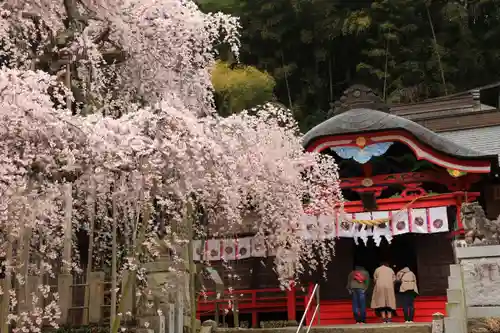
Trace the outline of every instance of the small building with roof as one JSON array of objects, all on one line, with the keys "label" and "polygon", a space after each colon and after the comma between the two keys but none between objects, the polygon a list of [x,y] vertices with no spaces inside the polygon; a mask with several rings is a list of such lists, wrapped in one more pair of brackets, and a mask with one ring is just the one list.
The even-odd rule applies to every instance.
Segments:
[{"label": "small building with roof", "polygon": [[[306,150],[332,155],[338,163],[342,191],[345,199],[345,209],[354,224],[341,219],[335,221],[337,228],[336,255],[326,273],[327,281],[317,280],[324,285],[322,296],[322,323],[340,324],[352,321],[349,303],[340,301],[349,299],[344,280],[354,266],[363,266],[371,273],[384,261],[388,261],[397,268],[410,267],[417,275],[421,297],[417,301],[417,321],[430,321],[433,312],[445,312],[445,297],[450,264],[454,262],[452,240],[462,227],[459,214],[460,205],[465,201],[484,200],[482,188],[493,181],[498,170],[498,155],[477,150],[456,142],[425,127],[410,119],[429,120],[422,116],[422,112],[404,113],[404,108],[389,108],[367,87],[355,85],[345,91],[344,95],[336,105],[333,116],[315,127],[304,135],[303,144]],[[375,221],[386,221],[374,226]]]},{"label": "small building with roof", "polygon": [[[320,311],[321,325],[349,324],[353,322],[350,296],[346,288],[346,278],[354,266],[364,266],[371,274],[384,260],[399,268],[409,266],[417,276],[420,295],[416,302],[416,322],[430,322],[435,312],[445,313],[446,292],[450,266],[454,261],[452,242],[462,231],[459,207],[464,202],[478,200],[491,211],[495,199],[484,189],[497,187],[500,149],[496,151],[493,144],[482,147],[466,131],[484,129],[494,122],[500,130],[500,113],[497,105],[484,104],[480,98],[494,100],[492,92],[482,97],[480,92],[474,91],[412,105],[388,106],[368,87],[356,85],[349,88],[335,105],[332,116],[306,133],[302,139],[305,150],[334,156],[337,164],[345,203],[343,211],[330,216],[310,214],[305,217],[305,237],[316,237],[335,242],[335,254],[328,266],[321,271],[302,277],[300,284],[287,291],[280,291],[273,267],[273,252],[250,240],[240,238],[228,247],[220,240],[209,240],[202,246],[210,253],[214,254],[213,265],[233,289],[231,299],[237,298],[240,321],[247,318],[252,328],[265,318],[295,320],[301,316],[310,297],[312,286],[318,284],[320,288]],[[213,300],[209,299],[199,301],[198,314],[201,318],[214,318],[214,314],[220,310],[225,299]],[[231,264],[231,270],[227,272],[220,260],[223,255]],[[473,125],[482,119],[494,119],[494,121],[483,120],[483,126]],[[370,311],[368,322],[377,320]],[[239,276],[239,281],[231,280],[229,276]],[[401,316],[394,321],[402,321]]]}]

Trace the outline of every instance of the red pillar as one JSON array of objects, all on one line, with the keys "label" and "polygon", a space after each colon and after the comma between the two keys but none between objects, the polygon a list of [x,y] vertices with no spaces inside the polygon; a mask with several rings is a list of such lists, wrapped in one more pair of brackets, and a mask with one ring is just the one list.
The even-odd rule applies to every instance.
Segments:
[{"label": "red pillar", "polygon": [[457,201],[456,205],[457,209],[456,216],[457,224],[457,228],[458,230],[462,230],[463,229],[463,225],[461,219],[461,206],[463,201],[461,197],[459,197],[455,200]]},{"label": "red pillar", "polygon": [[[307,294],[306,293],[304,307],[306,307],[309,301],[314,295],[312,294],[314,287],[315,286],[311,283],[309,283]],[[312,315],[312,311],[311,313],[309,308],[306,313],[305,319],[306,323],[304,324],[308,325],[311,321]]]},{"label": "red pillar", "polygon": [[256,308],[257,302],[257,296],[255,291],[253,291],[252,294],[252,313],[251,311],[252,319],[252,323],[251,327],[254,328],[258,328],[258,319],[257,306]]},{"label": "red pillar", "polygon": [[296,320],[296,292],[295,283],[294,281],[290,281],[290,285],[288,290],[287,291],[287,304],[288,320]]}]

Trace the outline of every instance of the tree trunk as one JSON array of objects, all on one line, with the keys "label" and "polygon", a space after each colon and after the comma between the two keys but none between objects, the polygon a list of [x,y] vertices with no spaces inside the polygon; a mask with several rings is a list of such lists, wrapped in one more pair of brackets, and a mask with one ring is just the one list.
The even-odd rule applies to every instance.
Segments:
[{"label": "tree trunk", "polygon": [[[141,194],[140,205],[139,207],[142,207],[142,223],[139,223],[138,230],[134,233],[136,236],[133,240],[133,247],[131,252],[135,259],[139,258],[142,253],[143,248],[142,246],[145,236],[146,230],[151,214],[150,208],[144,198],[144,194]],[[124,300],[127,298],[128,294],[132,290],[135,283],[136,275],[136,271],[130,273],[125,285],[122,290],[122,297],[120,303],[118,307],[118,312],[123,313]],[[116,316],[111,322],[111,329],[110,333],[118,333],[120,324],[121,316]],[[144,181],[141,190],[142,192],[144,189]],[[138,217],[140,214],[138,211],[137,213]]]},{"label": "tree trunk", "polygon": [[196,312],[196,280],[195,282],[196,274],[196,267],[194,261],[193,245],[194,231],[192,207],[192,203],[188,201],[186,209],[186,218],[187,234],[189,242],[187,251],[188,255],[189,285],[190,309],[190,327],[191,333],[196,333]]},{"label": "tree trunk", "polygon": [[96,179],[92,178],[91,183],[91,206],[89,210],[89,240],[88,255],[86,269],[86,279],[85,292],[84,309],[83,324],[85,325],[89,323],[89,311],[90,289],[89,283],[90,277],[92,271],[94,238],[95,218],[96,192],[96,185],[95,180]]},{"label": "tree trunk", "polygon": [[72,245],[72,212],[73,208],[72,203],[72,183],[64,184],[65,216],[64,236],[62,273],[67,274],[71,274]]},{"label": "tree trunk", "polygon": [[113,193],[112,198],[112,256],[111,279],[111,304],[110,327],[110,331],[112,331],[114,327],[114,324],[117,319],[116,313],[117,307],[117,214],[116,197],[116,193]]},{"label": "tree trunk", "polygon": [[[5,275],[2,287],[3,294],[2,295],[2,302],[1,315],[0,319],[2,320],[0,333],[9,333],[9,325],[7,321],[7,317],[9,313],[9,306],[10,302],[9,293],[12,287],[12,271],[6,266]],[[12,263],[13,247],[13,238],[11,234],[13,232],[9,226],[8,233],[8,241],[6,257],[4,263],[8,264]]]}]

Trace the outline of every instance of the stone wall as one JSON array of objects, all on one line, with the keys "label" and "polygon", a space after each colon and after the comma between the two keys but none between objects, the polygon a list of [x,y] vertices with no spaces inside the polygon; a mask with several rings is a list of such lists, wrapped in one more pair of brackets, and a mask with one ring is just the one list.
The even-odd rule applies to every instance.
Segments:
[{"label": "stone wall", "polygon": [[459,263],[450,266],[450,276],[448,279],[449,286],[447,292],[447,314],[448,316],[445,320],[445,331],[448,333],[465,333],[471,330],[471,320],[482,318],[496,318],[500,317],[500,245],[494,245],[490,246],[460,247],[456,248],[456,257]]},{"label": "stone wall", "polygon": [[468,318],[495,317],[500,317],[500,244],[493,246],[481,246],[457,248],[456,251],[462,270],[463,285]]},{"label": "stone wall", "polygon": [[500,258],[473,258],[462,260],[461,264],[463,268],[466,302],[468,306],[500,306]]}]

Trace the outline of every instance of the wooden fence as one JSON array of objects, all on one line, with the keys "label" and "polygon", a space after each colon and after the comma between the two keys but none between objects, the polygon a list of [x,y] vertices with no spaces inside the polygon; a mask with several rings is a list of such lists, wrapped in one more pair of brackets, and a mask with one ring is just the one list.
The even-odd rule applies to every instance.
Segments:
[{"label": "wooden fence", "polygon": [[[85,281],[85,275],[77,275],[61,274],[54,278],[44,277],[44,283],[50,286],[50,295],[47,299],[39,297],[38,303],[33,304],[31,294],[37,293],[41,281],[41,277],[29,276],[25,285],[21,286],[14,284],[11,290],[15,290],[17,297],[18,304],[14,307],[11,305],[6,313],[0,309],[0,322],[6,323],[9,314],[19,314],[23,312],[29,312],[33,310],[35,306],[45,308],[48,304],[54,300],[54,296],[57,292],[58,298],[58,304],[61,312],[61,316],[58,324],[76,326],[92,324],[104,324],[109,323],[111,303],[110,300],[110,288],[111,282],[105,280],[105,272],[91,272],[89,282]],[[5,325],[0,326],[0,333],[9,333],[11,327]],[[0,304],[7,300],[3,294],[0,298]]]}]

